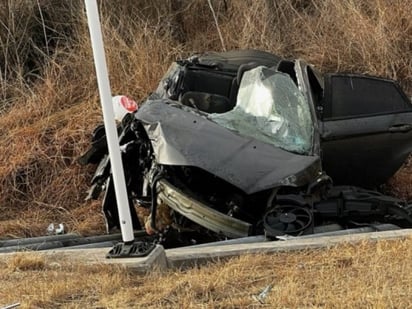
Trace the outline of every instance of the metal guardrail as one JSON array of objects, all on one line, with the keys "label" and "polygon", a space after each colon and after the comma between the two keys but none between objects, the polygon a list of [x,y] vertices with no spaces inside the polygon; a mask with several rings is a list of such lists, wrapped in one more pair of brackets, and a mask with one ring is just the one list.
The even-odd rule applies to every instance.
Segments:
[{"label": "metal guardrail", "polygon": [[[44,250],[69,248],[74,249],[109,247],[122,240],[122,235],[119,233],[106,235],[84,237],[80,235],[76,234],[55,235],[27,238],[0,240],[0,253],[4,253],[24,251],[39,251]],[[145,231],[138,231],[134,233],[134,237],[144,237],[148,235]]]},{"label": "metal guardrail", "polygon": [[[117,243],[122,241],[122,235],[119,233],[113,234],[86,237],[76,234],[55,235],[27,238],[0,240],[0,254],[4,253],[27,251],[60,250],[67,249],[84,249],[112,247]],[[315,238],[325,236],[336,236],[360,234],[381,231],[399,230],[399,227],[391,224],[379,224],[376,225],[345,230],[340,230],[328,231],[326,229],[314,234],[304,235],[296,237],[290,236],[278,237],[279,240],[294,239],[302,239]],[[264,235],[244,237],[222,241],[213,242],[190,246],[192,248],[218,247],[227,245],[260,243],[261,242],[270,242]],[[135,238],[144,238],[148,236],[146,232],[142,230],[134,233]]]}]

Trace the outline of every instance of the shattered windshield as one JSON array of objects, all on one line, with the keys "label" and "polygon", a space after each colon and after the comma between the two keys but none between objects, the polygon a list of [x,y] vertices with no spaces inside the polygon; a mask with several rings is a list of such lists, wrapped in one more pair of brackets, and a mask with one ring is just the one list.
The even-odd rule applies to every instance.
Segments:
[{"label": "shattered windshield", "polygon": [[313,126],[308,103],[303,95],[292,80],[288,75],[275,70],[260,66],[244,73],[240,85],[235,108],[228,112],[221,114],[211,114],[209,119],[222,126],[235,131],[242,135],[254,138],[263,142],[268,143],[285,150],[302,154],[308,154],[312,145]]}]

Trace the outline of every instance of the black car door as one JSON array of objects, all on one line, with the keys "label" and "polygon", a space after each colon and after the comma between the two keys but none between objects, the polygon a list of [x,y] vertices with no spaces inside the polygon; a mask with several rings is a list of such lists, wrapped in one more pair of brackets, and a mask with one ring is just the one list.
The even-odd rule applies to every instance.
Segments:
[{"label": "black car door", "polygon": [[371,188],[383,183],[398,170],[412,150],[412,105],[410,100],[395,81],[362,75],[348,74],[326,74],[324,81],[324,95],[318,107],[320,111],[320,121],[322,160],[323,168],[336,184],[343,184],[358,185]]}]

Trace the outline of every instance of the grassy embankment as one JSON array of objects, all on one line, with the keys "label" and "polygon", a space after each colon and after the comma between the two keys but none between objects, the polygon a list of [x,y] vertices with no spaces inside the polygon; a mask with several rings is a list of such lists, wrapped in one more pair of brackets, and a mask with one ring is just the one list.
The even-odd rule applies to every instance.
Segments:
[{"label": "grassy embankment", "polygon": [[[43,235],[49,222],[63,222],[69,230],[86,234],[102,233],[104,228],[99,203],[87,203],[83,201],[93,169],[78,166],[74,160],[87,148],[91,131],[101,119],[89,38],[82,1],[34,1],[13,0],[0,3],[0,50],[0,237],[11,237]],[[394,0],[344,1],[249,1],[213,1],[226,49],[243,48],[257,48],[270,51],[285,57],[304,58],[322,71],[349,71],[395,78],[412,96],[412,1]],[[268,265],[268,256],[257,259],[240,258],[228,264],[211,266],[198,273],[199,283],[191,281],[195,271],[184,272],[181,279],[175,274],[155,277],[152,282],[163,281],[165,294],[170,303],[191,306],[197,303],[226,306],[231,301],[240,306],[250,304],[239,299],[257,291],[273,280],[276,284],[271,296],[272,304],[286,307],[305,306],[333,306],[333,300],[353,299],[352,307],[362,307],[374,304],[383,307],[407,307],[410,291],[410,242],[375,245],[370,256],[366,247],[358,250],[322,252],[320,260],[316,253],[276,257],[270,261],[270,272],[264,274],[262,265]],[[125,1],[119,1],[101,1],[102,21],[113,93],[128,94],[139,102],[152,90],[173,59],[206,50],[223,50],[207,1]],[[162,297],[151,292],[150,284],[133,287],[145,279],[102,268],[91,271],[90,280],[105,275],[108,281],[100,281],[101,286],[95,286],[88,280],[79,281],[69,274],[87,272],[80,266],[62,266],[61,272],[45,264],[44,280],[56,280],[61,274],[74,281],[57,281],[55,296],[49,298],[45,283],[37,290],[30,282],[30,275],[38,277],[37,268],[21,273],[8,263],[1,277],[20,287],[0,297],[1,302],[15,299],[13,291],[20,291],[44,302],[37,305],[42,307],[70,300],[98,305],[97,299],[103,299],[103,306],[117,306],[110,299],[120,302],[123,294],[134,293],[149,303]],[[406,199],[412,199],[412,167],[410,161],[386,186],[393,194]],[[347,251],[353,262],[342,267],[335,261]],[[298,263],[308,264],[311,271],[303,275]],[[178,282],[175,288],[166,288],[174,281]],[[71,294],[70,290],[85,291]],[[74,286],[85,287],[78,290]]]},{"label": "grassy embankment", "polygon": [[[92,129],[102,120],[100,110],[88,31],[82,1],[43,1],[39,8],[37,1],[3,1],[0,16],[3,29],[0,33],[0,103],[0,237],[42,235],[49,222],[64,222],[68,229],[88,234],[102,231],[103,226],[99,210],[99,202],[90,204],[83,201],[92,169],[78,166],[75,160],[87,148]],[[391,1],[375,0],[363,1],[361,5],[351,1],[345,4],[331,1],[285,1],[240,1],[214,2],[224,43],[226,49],[243,48],[260,48],[286,57],[303,58],[323,71],[347,71],[364,73],[398,79],[406,90],[412,93],[412,42],[411,1]],[[163,1],[122,1],[118,2],[102,1],[103,24],[111,82],[114,94],[127,94],[139,102],[153,89],[172,60],[198,51],[223,49],[207,1],[193,1],[173,1],[173,6]],[[408,199],[412,198],[412,168],[409,163],[388,185],[393,194]]]}]

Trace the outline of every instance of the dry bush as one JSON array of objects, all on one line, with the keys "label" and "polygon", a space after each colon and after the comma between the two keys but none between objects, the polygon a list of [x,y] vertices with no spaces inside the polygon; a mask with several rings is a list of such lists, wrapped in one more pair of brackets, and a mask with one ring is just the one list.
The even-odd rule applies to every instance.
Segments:
[{"label": "dry bush", "polygon": [[[220,26],[228,48],[262,48],[276,53],[285,57],[302,58],[314,64],[324,71],[349,71],[383,76],[400,80],[404,86],[410,89],[412,82],[412,21],[410,17],[412,13],[412,1],[371,0],[359,2],[355,1],[286,0],[280,1],[269,0],[265,1],[239,1],[233,0],[228,2],[227,14],[221,17]],[[209,32],[203,36],[208,37],[208,41],[214,41],[213,45],[220,48],[217,38],[217,32]],[[210,14],[205,13],[203,17],[211,22]],[[194,23],[193,14],[190,23]],[[192,39],[195,41],[196,33]]]},{"label": "dry bush", "polygon": [[17,97],[22,96],[31,91],[31,86],[44,74],[44,66],[62,50],[69,47],[68,42],[71,38],[76,36],[76,28],[74,27],[81,12],[81,1],[52,0],[48,1],[32,0],[5,0],[0,3],[0,69],[0,96],[1,100],[0,111],[14,103]]},{"label": "dry bush", "polygon": [[[92,129],[102,120],[86,18],[82,0],[7,1],[1,3],[0,26],[4,31],[0,31],[1,105],[0,111],[0,220],[8,224],[1,224],[0,235],[31,236],[41,234],[51,221],[65,222],[71,229],[87,233],[103,231],[97,227],[102,221],[97,205],[83,202],[93,168],[77,166],[76,159],[87,148]],[[362,2],[348,1],[343,2],[314,0],[243,0],[211,1],[218,18],[216,26],[207,1],[199,0],[137,1],[99,1],[104,38],[113,94],[126,94],[140,102],[154,88],[171,61],[198,51],[223,49],[216,27],[220,28],[226,49],[243,48],[257,48],[270,51],[285,57],[304,58],[324,71],[348,71],[372,74],[399,79],[405,88],[412,90],[412,1],[367,0]],[[392,191],[407,199],[412,198],[410,165],[391,182]]]}]

